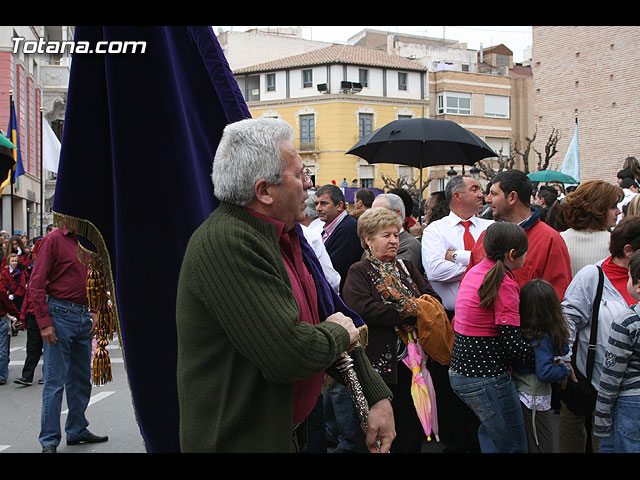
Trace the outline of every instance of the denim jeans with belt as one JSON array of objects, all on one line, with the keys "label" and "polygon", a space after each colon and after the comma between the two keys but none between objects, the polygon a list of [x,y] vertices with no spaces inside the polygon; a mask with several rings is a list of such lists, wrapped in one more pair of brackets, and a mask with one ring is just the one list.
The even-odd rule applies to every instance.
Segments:
[{"label": "denim jeans with belt", "polygon": [[633,396],[619,396],[613,408],[613,432],[610,436],[604,437],[600,437],[598,453],[640,453],[640,423],[638,419],[640,416],[640,396],[635,395]]},{"label": "denim jeans with belt", "polygon": [[10,345],[10,322],[8,316],[3,316],[5,317],[0,318],[0,380],[7,380],[8,376],[8,368]]},{"label": "denim jeans with belt", "polygon": [[91,392],[91,352],[92,348],[91,335],[92,320],[86,306],[48,296],[48,310],[55,329],[56,344],[44,343],[43,359],[44,383],[42,403],[40,442],[43,447],[49,445],[59,445],[61,437],[60,419],[63,391],[65,391],[68,411],[65,427],[67,440],[78,440],[88,435],[88,422],[85,415]]},{"label": "denim jeans with belt", "polygon": [[517,392],[508,372],[496,377],[469,377],[460,375],[449,369],[449,375],[451,386],[460,399],[468,405],[481,422],[478,432],[480,448],[483,453],[528,453],[528,446],[524,418]]}]

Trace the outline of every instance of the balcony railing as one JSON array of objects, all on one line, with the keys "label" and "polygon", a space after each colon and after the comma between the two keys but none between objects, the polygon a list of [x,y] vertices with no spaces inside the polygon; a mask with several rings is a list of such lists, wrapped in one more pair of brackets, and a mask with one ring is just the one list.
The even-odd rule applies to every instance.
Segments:
[{"label": "balcony railing", "polygon": [[318,137],[307,137],[303,138],[298,138],[294,141],[294,145],[299,153],[303,153],[316,152],[319,150],[319,146]]}]

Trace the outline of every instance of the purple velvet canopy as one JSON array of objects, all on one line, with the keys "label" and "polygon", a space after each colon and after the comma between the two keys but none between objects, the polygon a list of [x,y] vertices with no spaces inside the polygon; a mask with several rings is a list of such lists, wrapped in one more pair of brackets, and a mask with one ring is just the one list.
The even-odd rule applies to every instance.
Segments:
[{"label": "purple velvet canopy", "polygon": [[146,41],[145,53],[75,53],[72,60],[62,146],[53,210],[59,217],[68,217],[85,226],[79,233],[82,245],[105,256],[112,275],[112,300],[117,306],[122,346],[137,419],[148,452],[179,452],[178,427],[179,421],[176,376],[177,351],[175,305],[178,277],[185,248],[192,233],[217,206],[210,178],[212,162],[223,129],[229,123],[250,117],[249,111],[211,27],[199,26],[76,27],[76,42],[123,41]]}]

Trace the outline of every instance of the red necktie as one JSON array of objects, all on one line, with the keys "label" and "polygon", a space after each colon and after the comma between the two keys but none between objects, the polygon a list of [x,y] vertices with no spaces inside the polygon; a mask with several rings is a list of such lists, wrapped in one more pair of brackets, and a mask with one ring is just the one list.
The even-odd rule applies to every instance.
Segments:
[{"label": "red necktie", "polygon": [[468,251],[472,250],[475,244],[475,241],[469,230],[469,226],[471,225],[471,221],[461,221],[461,224],[464,226],[465,230],[463,238],[464,240],[464,249]]}]

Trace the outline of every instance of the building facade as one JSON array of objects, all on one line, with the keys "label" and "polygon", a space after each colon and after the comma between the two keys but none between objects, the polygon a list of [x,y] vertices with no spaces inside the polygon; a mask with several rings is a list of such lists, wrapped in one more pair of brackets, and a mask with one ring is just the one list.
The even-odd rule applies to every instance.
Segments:
[{"label": "building facade", "polygon": [[[219,37],[231,65],[245,64],[233,70],[253,116],[274,116],[285,119],[295,128],[300,139],[297,146],[308,167],[315,173],[316,185],[334,181],[339,185],[345,178],[350,185],[384,188],[383,176],[394,180],[403,176],[410,182],[419,178],[419,170],[397,165],[370,165],[364,160],[344,154],[363,135],[399,118],[427,117],[451,120],[470,130],[484,140],[497,152],[509,157],[517,135],[526,136],[522,132],[514,130],[512,120],[514,112],[529,118],[528,103],[523,103],[519,95],[526,86],[513,90],[509,67],[514,67],[511,51],[502,45],[478,52],[457,41],[414,35],[401,35],[367,29],[349,39],[347,44],[310,43],[300,43],[301,39],[288,35],[260,35],[256,32]],[[451,166],[463,172],[465,167],[447,165],[425,169],[422,179],[433,178],[428,190],[433,191],[443,189]],[[264,62],[251,55],[251,48],[241,48],[241,41],[279,47],[271,50],[270,61]],[[242,61],[234,58],[233,51],[244,51]],[[303,54],[289,55],[301,48],[307,49]],[[256,59],[255,63],[247,65],[251,58]]]},{"label": "building facade", "polygon": [[[2,193],[2,207],[0,211],[0,226],[4,231],[25,234],[30,238],[40,235],[41,212],[48,212],[53,192],[55,179],[41,171],[41,121],[48,121],[60,138],[64,113],[70,63],[69,55],[60,49],[55,53],[44,53],[46,48],[32,48],[36,42],[64,41],[73,39],[73,28],[66,26],[0,26],[0,129],[6,134],[9,121],[11,96],[15,105],[22,160],[25,174],[18,177],[12,189],[7,186]],[[50,215],[43,215],[44,224],[50,223]],[[22,38],[22,42],[16,42],[14,38]],[[29,41],[30,47],[24,48]]]},{"label": "building facade", "polygon": [[384,176],[395,179],[402,176],[411,181],[417,174],[417,170],[397,165],[371,165],[359,157],[345,154],[363,136],[395,119],[428,116],[427,68],[413,60],[386,54],[381,51],[346,45],[333,45],[302,54],[283,58],[239,69],[233,71],[253,117],[276,117],[287,121],[296,131],[296,146],[305,164],[313,173],[315,186],[334,182],[339,185],[346,179],[350,186],[354,180],[358,187],[384,188]]},{"label": "building facade", "polygon": [[[511,79],[507,76],[444,70],[429,73],[429,83],[431,100],[429,117],[438,119],[451,120],[472,132],[482,139],[498,154],[507,157],[511,154],[512,129],[511,122],[512,113],[511,104]],[[434,167],[430,169],[430,176],[436,179],[436,183],[430,190],[441,190],[444,186],[445,170],[455,166],[459,174],[463,170],[461,166],[448,165],[444,167]],[[484,161],[491,164],[491,158]]]},{"label": "building facade", "polygon": [[640,86],[637,80],[637,72],[640,67],[640,29],[636,26],[533,26],[533,56],[532,60],[533,76],[534,119],[538,128],[537,149],[544,148],[544,142],[553,128],[560,130],[561,138],[557,145],[558,152],[552,159],[551,168],[557,169],[561,165],[574,133],[574,121],[578,118],[580,165],[580,181],[600,179],[615,183],[617,174],[627,156],[640,157],[640,146],[637,141],[637,132],[640,126]]}]

